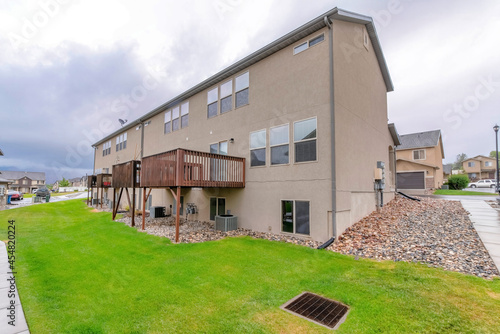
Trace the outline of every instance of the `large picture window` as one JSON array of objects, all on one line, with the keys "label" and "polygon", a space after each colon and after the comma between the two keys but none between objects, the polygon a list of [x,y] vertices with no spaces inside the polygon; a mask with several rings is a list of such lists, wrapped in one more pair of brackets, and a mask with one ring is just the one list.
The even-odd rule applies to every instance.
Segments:
[{"label": "large picture window", "polygon": [[250,167],[262,166],[266,166],[266,130],[265,129],[258,131],[250,133],[250,162],[251,160]]},{"label": "large picture window", "polygon": [[215,88],[207,92],[207,114],[208,118],[211,118],[217,116],[218,112],[218,87]]},{"label": "large picture window", "polygon": [[249,72],[247,72],[235,78],[235,88],[236,94],[235,98],[236,102],[236,108],[249,104]]},{"label": "large picture window", "polygon": [[286,200],[281,201],[282,223],[282,231],[284,232],[301,234],[308,235],[310,234],[310,201]]},{"label": "large picture window", "polygon": [[317,131],[317,122],[316,118],[312,118],[307,120],[299,121],[294,123],[294,135],[295,157],[295,161],[296,163],[312,161],[317,161],[317,147],[316,143]]},{"label": "large picture window", "polygon": [[231,80],[220,86],[220,93],[221,97],[220,104],[220,110],[221,114],[232,110],[232,101],[233,85],[233,81]]},{"label": "large picture window", "polygon": [[271,161],[271,165],[289,164],[289,126],[290,125],[286,124],[281,126],[275,127],[270,129],[270,143]]}]

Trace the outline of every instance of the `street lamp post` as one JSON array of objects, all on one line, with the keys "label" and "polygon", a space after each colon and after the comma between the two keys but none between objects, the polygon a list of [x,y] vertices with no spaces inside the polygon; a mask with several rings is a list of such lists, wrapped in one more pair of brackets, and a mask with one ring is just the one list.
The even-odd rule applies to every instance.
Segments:
[{"label": "street lamp post", "polygon": [[498,146],[498,136],[499,126],[496,124],[493,129],[494,129],[496,136],[496,189],[499,193],[500,195],[499,178],[499,165]]}]

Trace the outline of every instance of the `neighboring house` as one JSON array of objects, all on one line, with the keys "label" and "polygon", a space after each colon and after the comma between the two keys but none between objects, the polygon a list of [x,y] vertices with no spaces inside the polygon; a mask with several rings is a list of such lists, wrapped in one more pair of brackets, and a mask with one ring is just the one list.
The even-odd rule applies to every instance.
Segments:
[{"label": "neighboring house", "polygon": [[[8,196],[7,194],[9,186],[11,182],[3,177],[2,173],[0,171],[0,210],[3,210],[7,204],[7,200]],[[4,155],[1,149],[0,150],[0,156]]]},{"label": "neighboring house", "polygon": [[87,187],[87,176],[83,176],[81,177],[73,178],[69,180],[71,188],[72,187],[76,187],[78,188]]},{"label": "neighboring house", "polygon": [[481,155],[468,159],[463,162],[463,167],[465,174],[467,174],[471,182],[484,179],[496,179],[495,175],[496,169],[496,159]]},{"label": "neighboring house", "polygon": [[443,183],[446,183],[448,179],[452,174],[452,172],[453,164],[447,164],[443,165]]},{"label": "neighboring house", "polygon": [[444,158],[443,142],[440,130],[431,131],[401,135],[401,145],[397,147],[397,189],[416,194],[421,194],[433,189],[439,189],[443,184],[443,166],[442,161]]},{"label": "neighboring house", "polygon": [[[238,226],[258,231],[293,234],[323,241],[340,234],[347,228],[376,209],[377,197],[374,188],[377,162],[385,162],[385,180],[384,201],[394,199],[395,181],[395,161],[394,146],[400,143],[395,126],[387,124],[387,95],[393,88],[372,18],[335,8],[248,56],[95,143],[94,171],[112,171],[115,164],[129,162],[138,155],[142,159],[141,182],[162,182],[176,175],[174,189],[180,190],[181,215],[187,214],[184,205],[194,203],[198,211],[189,218],[209,221],[229,210],[238,217]],[[174,194],[164,187],[152,191],[147,205],[168,207],[174,205]],[[147,165],[147,160],[158,160],[156,166],[165,166],[157,173],[152,172],[155,164]],[[136,202],[140,209],[142,202],[142,191],[136,191]],[[113,200],[113,189],[108,189],[103,198]],[[361,45],[356,43],[361,34]]]},{"label": "neighboring house", "polygon": [[13,183],[9,187],[9,189],[26,193],[31,193],[45,184],[45,172],[31,172],[9,171],[1,171],[3,177]]}]

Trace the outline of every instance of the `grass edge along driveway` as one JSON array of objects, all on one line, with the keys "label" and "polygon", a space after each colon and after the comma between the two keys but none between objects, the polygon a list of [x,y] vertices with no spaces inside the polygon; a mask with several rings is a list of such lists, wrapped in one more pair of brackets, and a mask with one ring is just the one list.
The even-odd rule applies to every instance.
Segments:
[{"label": "grass edge along driveway", "polygon": [[18,287],[31,333],[331,333],[331,331],[280,310],[279,306],[304,291],[309,291],[343,302],[352,308],[339,333],[394,332],[444,333],[449,332],[471,333],[500,333],[500,280],[489,281],[476,277],[429,268],[424,265],[385,261],[361,260],[327,251],[245,237],[198,244],[172,244],[167,239],[141,233],[120,223],[112,222],[110,213],[97,213],[86,207],[82,200],[72,200],[0,212],[0,238],[6,240],[8,219],[16,220],[16,263]]}]

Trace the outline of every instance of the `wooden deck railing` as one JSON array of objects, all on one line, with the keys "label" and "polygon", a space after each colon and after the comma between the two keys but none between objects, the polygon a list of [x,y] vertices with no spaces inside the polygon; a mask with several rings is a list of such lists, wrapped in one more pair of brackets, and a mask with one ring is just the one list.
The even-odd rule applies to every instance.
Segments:
[{"label": "wooden deck railing", "polygon": [[112,172],[112,188],[131,188],[140,187],[140,178],[141,162],[136,160],[116,165],[113,165]]},{"label": "wooden deck railing", "polygon": [[214,187],[241,188],[245,186],[245,158],[241,158],[209,153],[179,149],[143,158],[141,166],[141,187]]}]

